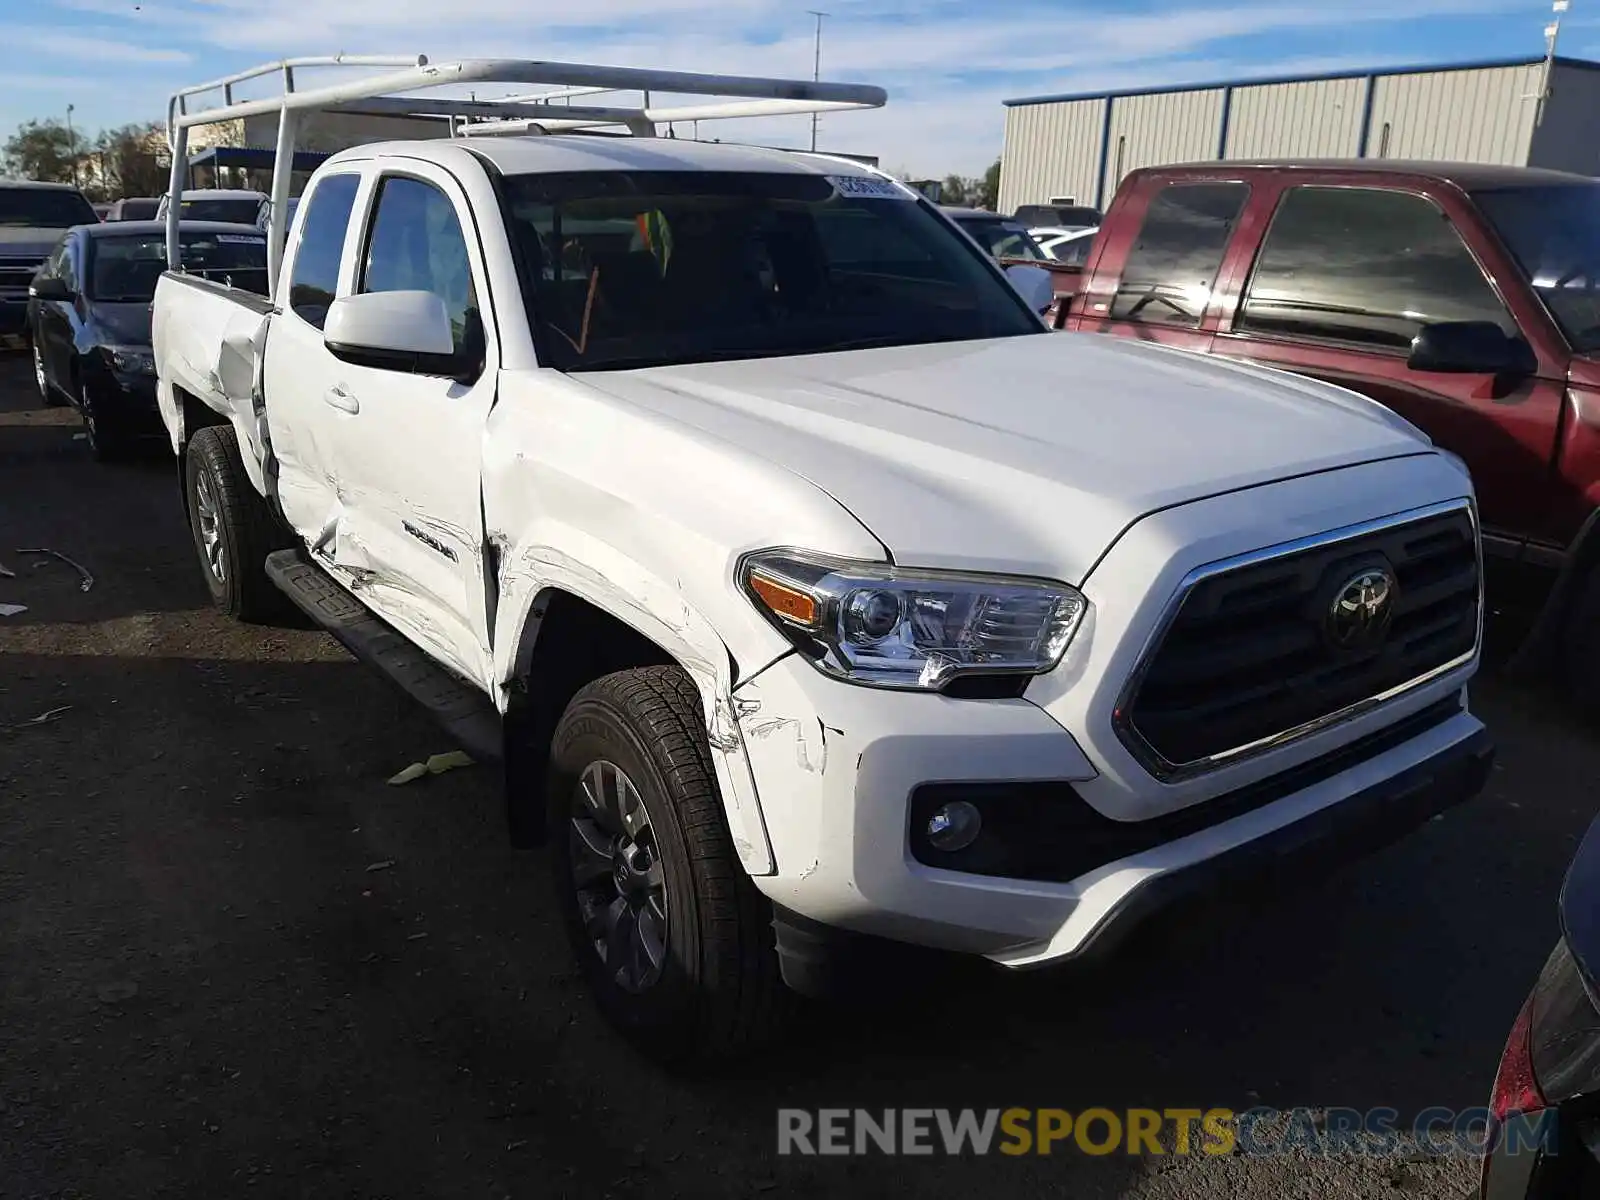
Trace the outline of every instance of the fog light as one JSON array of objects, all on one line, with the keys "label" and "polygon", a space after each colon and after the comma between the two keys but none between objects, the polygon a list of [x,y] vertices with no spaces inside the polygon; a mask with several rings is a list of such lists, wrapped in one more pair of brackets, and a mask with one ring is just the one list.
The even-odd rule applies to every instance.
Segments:
[{"label": "fog light", "polygon": [[959,800],[946,803],[937,808],[928,819],[926,834],[929,845],[935,850],[945,853],[951,853],[966,849],[977,839],[981,830],[982,821],[979,809],[969,802]]}]

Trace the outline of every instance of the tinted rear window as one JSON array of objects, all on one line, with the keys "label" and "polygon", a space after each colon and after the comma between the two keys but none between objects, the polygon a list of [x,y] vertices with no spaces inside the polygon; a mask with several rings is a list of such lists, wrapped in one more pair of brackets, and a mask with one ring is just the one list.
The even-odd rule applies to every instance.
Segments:
[{"label": "tinted rear window", "polygon": [[261,202],[256,199],[204,199],[190,200],[186,199],[181,202],[180,219],[188,220],[251,224],[256,223],[261,210]]}]

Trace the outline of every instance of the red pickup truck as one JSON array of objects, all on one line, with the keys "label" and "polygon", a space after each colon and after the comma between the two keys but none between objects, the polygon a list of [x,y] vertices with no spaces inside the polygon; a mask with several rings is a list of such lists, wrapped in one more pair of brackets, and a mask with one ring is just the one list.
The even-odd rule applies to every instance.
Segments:
[{"label": "red pickup truck", "polygon": [[1476,483],[1486,554],[1540,570],[1551,589],[1520,656],[1523,666],[1558,668],[1581,699],[1600,712],[1600,179],[1532,169],[1383,160],[1211,163],[1139,170],[1125,178],[1103,222],[1074,295],[1054,316],[1058,328],[1118,334],[1294,371],[1360,391],[1404,416],[1467,463]]}]

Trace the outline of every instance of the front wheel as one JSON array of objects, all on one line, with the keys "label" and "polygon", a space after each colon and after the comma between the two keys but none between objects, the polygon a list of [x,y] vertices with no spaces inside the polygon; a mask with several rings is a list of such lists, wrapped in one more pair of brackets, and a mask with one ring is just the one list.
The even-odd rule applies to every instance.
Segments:
[{"label": "front wheel", "polygon": [[46,407],[58,407],[65,403],[63,399],[49,383],[36,334],[32,342],[31,349],[36,388],[39,393],[41,401]]},{"label": "front wheel", "polygon": [[204,575],[215,608],[242,621],[259,622],[277,616],[283,609],[282,597],[264,572],[265,557],[283,543],[264,500],[258,495],[244,471],[235,430],[230,426],[209,426],[198,430],[188,443],[185,461],[185,482],[191,530]]},{"label": "front wheel", "polygon": [[90,392],[86,385],[79,383],[79,408],[84,427],[86,440],[94,460],[101,462],[116,462],[128,456],[129,438],[117,419],[103,415],[97,412]]},{"label": "front wheel", "polygon": [[568,706],[553,737],[549,785],[555,882],[571,943],[601,1010],[615,1026],[652,1057],[678,1066],[727,1059],[768,1042],[780,1029],[793,1001],[780,979],[769,907],[740,865],[726,825],[696,689],[681,667],[647,667],[618,672],[586,685]]}]

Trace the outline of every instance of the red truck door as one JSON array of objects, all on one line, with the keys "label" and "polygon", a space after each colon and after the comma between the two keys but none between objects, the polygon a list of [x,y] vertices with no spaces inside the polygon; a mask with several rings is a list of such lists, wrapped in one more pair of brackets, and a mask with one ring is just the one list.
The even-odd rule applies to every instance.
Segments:
[{"label": "red truck door", "polygon": [[[1424,325],[1438,322],[1491,321],[1511,336],[1526,336],[1446,206],[1456,203],[1398,187],[1315,183],[1284,188],[1236,305],[1224,316],[1212,348],[1215,353],[1276,366],[1360,391],[1398,412],[1466,461],[1473,475],[1484,529],[1519,542],[1543,525],[1550,498],[1549,475],[1565,388],[1565,362],[1541,349],[1538,372],[1518,377],[1417,370],[1407,365],[1413,339]],[[1546,340],[1540,329],[1528,340],[1534,348]]]},{"label": "red truck door", "polygon": [[1155,175],[1134,185],[1096,238],[1100,248],[1089,277],[1073,306],[1069,328],[1098,332],[1109,332],[1201,352],[1210,348],[1215,314],[1221,310],[1214,297],[1218,275],[1250,193],[1248,185],[1234,180],[1169,182]]}]

